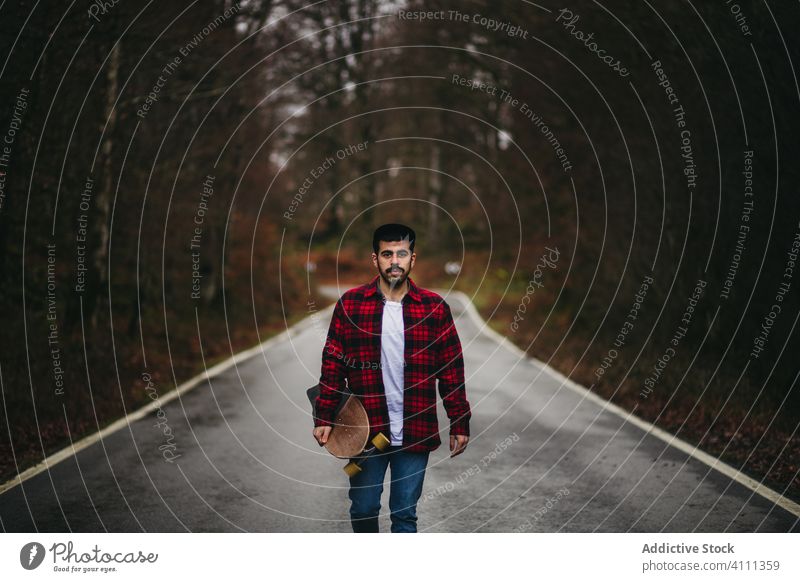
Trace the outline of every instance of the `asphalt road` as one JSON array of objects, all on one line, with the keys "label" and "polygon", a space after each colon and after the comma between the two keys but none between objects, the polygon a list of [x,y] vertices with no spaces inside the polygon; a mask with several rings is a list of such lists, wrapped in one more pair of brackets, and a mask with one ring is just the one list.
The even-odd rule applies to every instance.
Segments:
[{"label": "asphalt road", "polygon": [[[306,389],[318,381],[321,351],[331,312],[329,307],[291,329],[285,338],[163,406],[162,411],[136,421],[73,456],[0,495],[0,526],[6,532],[155,532],[194,531],[349,532],[347,481],[340,461],[315,444]],[[448,295],[465,354],[468,398],[473,411],[471,442],[463,455],[448,458],[446,416],[438,403],[443,446],[431,454],[419,509],[419,531],[434,532],[627,532],[800,532],[798,517],[566,386],[538,364],[499,344],[467,311],[462,295]],[[381,516],[381,531],[388,531],[388,472]],[[173,461],[165,460],[170,445],[175,444]],[[165,438],[164,426],[172,430],[172,441]]]}]

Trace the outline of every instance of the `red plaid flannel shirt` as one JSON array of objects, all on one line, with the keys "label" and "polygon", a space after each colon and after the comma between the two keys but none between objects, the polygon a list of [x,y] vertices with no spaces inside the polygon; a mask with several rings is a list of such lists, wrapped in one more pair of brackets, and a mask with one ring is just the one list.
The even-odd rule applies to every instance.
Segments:
[{"label": "red plaid flannel shirt", "polygon": [[[402,299],[405,334],[403,449],[411,452],[434,451],[441,443],[437,420],[435,379],[449,420],[451,435],[469,435],[470,406],[466,396],[462,350],[449,305],[437,293],[417,287],[409,276],[409,290]],[[368,414],[370,425],[370,439],[380,432],[389,437],[390,425],[381,367],[381,334],[384,299],[376,275],[370,283],[348,290],[336,303],[322,356],[321,374],[319,383],[320,393],[316,401],[315,427],[334,424],[334,412],[341,399],[346,379],[349,390],[360,398]]]}]

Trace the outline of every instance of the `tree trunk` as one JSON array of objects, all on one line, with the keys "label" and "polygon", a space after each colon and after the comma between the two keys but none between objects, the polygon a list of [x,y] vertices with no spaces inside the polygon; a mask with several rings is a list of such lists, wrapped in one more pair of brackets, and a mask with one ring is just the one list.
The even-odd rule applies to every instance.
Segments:
[{"label": "tree trunk", "polygon": [[118,91],[118,81],[121,39],[112,48],[106,72],[106,94],[103,119],[106,125],[101,150],[99,186],[94,194],[95,218],[92,222],[95,236],[93,238],[95,246],[92,256],[93,280],[89,288],[89,306],[91,313],[91,325],[96,328],[99,300],[108,281],[108,273],[107,269],[109,240],[109,223],[112,193],[114,185],[112,170],[113,141],[117,122],[117,112],[114,106]]},{"label": "tree trunk", "polygon": [[432,140],[431,145],[431,153],[429,187],[429,196],[428,231],[428,240],[431,249],[436,248],[439,240],[439,221],[440,207],[439,209],[442,180],[440,172],[441,168],[441,149],[438,142]]}]

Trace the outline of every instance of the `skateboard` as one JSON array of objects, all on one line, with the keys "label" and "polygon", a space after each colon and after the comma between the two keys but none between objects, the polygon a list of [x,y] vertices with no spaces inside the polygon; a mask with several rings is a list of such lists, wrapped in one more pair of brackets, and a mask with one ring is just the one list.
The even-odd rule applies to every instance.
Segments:
[{"label": "skateboard", "polygon": [[[335,457],[350,460],[343,469],[350,478],[362,471],[361,464],[371,455],[384,450],[390,446],[390,440],[382,433],[378,433],[370,442],[371,446],[367,446],[370,429],[368,416],[364,407],[359,398],[352,393],[343,394],[342,400],[336,410],[334,424],[324,447]],[[316,417],[315,401],[319,393],[319,384],[306,391]]]}]

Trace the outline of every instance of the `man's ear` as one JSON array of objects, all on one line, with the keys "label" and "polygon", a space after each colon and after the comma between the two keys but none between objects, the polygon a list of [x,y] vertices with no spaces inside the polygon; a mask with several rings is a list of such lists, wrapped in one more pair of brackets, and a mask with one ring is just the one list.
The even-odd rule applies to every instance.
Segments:
[{"label": "man's ear", "polygon": [[377,254],[373,252],[372,255],[373,264],[377,267]]}]

